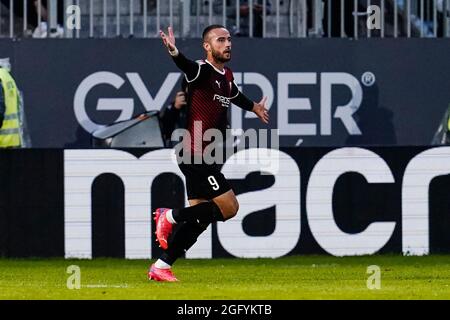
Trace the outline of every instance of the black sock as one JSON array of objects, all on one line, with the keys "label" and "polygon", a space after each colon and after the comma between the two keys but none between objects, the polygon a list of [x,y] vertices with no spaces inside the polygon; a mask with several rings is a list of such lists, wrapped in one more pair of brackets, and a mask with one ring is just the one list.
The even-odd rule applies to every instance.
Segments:
[{"label": "black sock", "polygon": [[204,225],[204,224],[193,223],[187,222],[183,222],[176,230],[172,237],[172,240],[169,244],[168,249],[164,251],[160,258],[161,260],[170,265],[171,265],[188,250],[194,245],[201,233],[203,233],[206,229],[209,224]]},{"label": "black sock", "polygon": [[199,204],[181,209],[176,209],[172,210],[172,216],[174,220],[178,223],[183,222],[187,222],[204,224],[208,225],[210,223],[218,221],[225,221],[220,209],[215,202],[211,200],[211,201],[199,203]]}]

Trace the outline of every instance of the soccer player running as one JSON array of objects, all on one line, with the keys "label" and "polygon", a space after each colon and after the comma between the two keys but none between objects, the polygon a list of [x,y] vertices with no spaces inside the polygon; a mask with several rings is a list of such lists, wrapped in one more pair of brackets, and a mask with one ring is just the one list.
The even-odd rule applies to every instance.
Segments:
[{"label": "soccer player running", "polygon": [[[203,47],[206,53],[206,59],[194,62],[188,59],[177,49],[172,28],[168,27],[168,35],[160,30],[160,35],[174,62],[184,72],[188,85],[188,104],[187,129],[191,138],[188,146],[183,146],[183,152],[192,155],[203,155],[203,150],[209,144],[203,141],[199,144],[195,141],[195,137],[210,129],[217,129],[224,133],[227,126],[227,112],[232,103],[245,110],[254,112],[262,122],[268,124],[269,116],[265,105],[267,98],[265,97],[258,103],[252,101],[240,92],[234,80],[232,71],[224,65],[231,59],[231,37],[229,31],[221,25],[209,25],[203,32]],[[239,207],[237,199],[229,183],[220,171],[216,163],[211,164],[203,163],[182,163],[178,160],[180,169],[185,176],[187,193],[190,206],[182,209],[159,208],[155,210],[156,232],[157,240],[164,251],[158,260],[152,264],[148,273],[148,278],[158,281],[178,281],[170,269],[173,263],[189,249],[193,246],[202,232],[206,230],[209,224],[218,221],[225,221],[233,217],[237,214]],[[169,237],[175,224],[179,225],[169,242]],[[199,133],[198,123],[202,125]]]}]

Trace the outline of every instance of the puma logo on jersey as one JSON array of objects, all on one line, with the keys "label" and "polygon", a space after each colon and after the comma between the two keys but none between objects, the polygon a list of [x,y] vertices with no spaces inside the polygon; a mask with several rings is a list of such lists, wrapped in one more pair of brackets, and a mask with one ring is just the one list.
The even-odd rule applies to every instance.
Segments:
[{"label": "puma logo on jersey", "polygon": [[220,90],[220,82],[217,80],[215,81],[219,88]]}]

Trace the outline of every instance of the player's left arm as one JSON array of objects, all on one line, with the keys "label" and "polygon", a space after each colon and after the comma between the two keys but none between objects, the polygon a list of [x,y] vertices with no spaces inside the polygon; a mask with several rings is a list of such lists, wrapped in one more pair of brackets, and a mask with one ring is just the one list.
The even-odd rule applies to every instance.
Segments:
[{"label": "player's left arm", "polygon": [[269,123],[269,115],[266,106],[267,97],[263,97],[261,101],[257,103],[251,100],[247,97],[238,89],[236,85],[233,80],[231,96],[230,101],[244,110],[254,112],[258,117],[261,121],[267,124]]}]

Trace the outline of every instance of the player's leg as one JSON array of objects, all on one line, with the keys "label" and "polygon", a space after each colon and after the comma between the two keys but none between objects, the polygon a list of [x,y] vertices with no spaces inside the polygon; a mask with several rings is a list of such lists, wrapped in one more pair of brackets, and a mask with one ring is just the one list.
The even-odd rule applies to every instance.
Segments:
[{"label": "player's leg", "polygon": [[[173,224],[180,223],[179,227],[173,236],[170,246],[166,246],[165,251],[154,265],[152,265],[149,275],[150,279],[165,281],[178,281],[171,271],[171,267],[175,261],[194,245],[198,238],[206,229],[212,221],[213,214],[210,213],[209,219],[203,220],[198,219],[198,215],[196,219],[190,219],[175,221],[172,214],[174,210],[164,209],[163,221],[157,220],[157,223],[163,222],[172,228]],[[214,209],[214,213],[221,216],[213,221],[225,221],[235,216],[239,208],[239,204],[233,191],[228,185],[226,191],[218,195],[211,200],[207,200],[202,198],[190,199],[190,207],[182,209],[185,214],[194,214],[198,211],[185,211],[188,209],[193,209],[197,210],[201,206],[205,206],[202,210],[206,210],[206,205]],[[227,185],[224,176],[216,178],[223,186]],[[197,192],[203,192],[191,187],[188,190],[188,195]],[[200,218],[207,218],[205,215]]]},{"label": "player's leg", "polygon": [[207,227],[210,223],[218,221],[225,221],[235,216],[240,206],[232,189],[228,189],[228,190],[208,201],[194,201],[192,206],[181,209],[176,209],[160,208],[156,210],[155,220],[157,224],[156,235],[161,247],[165,250],[168,248],[168,240],[173,228],[175,224],[180,224],[187,223],[194,228],[200,227],[199,231]]},{"label": "player's leg", "polygon": [[[177,280],[171,271],[171,267],[175,262],[181,256],[194,245],[198,238],[206,229],[209,225],[202,225],[197,223],[183,222],[176,230],[172,237],[170,245],[162,254],[159,258],[151,267],[149,274],[149,279],[152,279],[162,281],[177,281]],[[207,199],[190,199],[189,202],[190,206],[193,206],[203,202],[207,202]]]},{"label": "player's leg", "polygon": [[237,213],[239,209],[239,204],[235,195],[232,189],[231,189],[226,192],[212,199],[212,200],[219,208],[223,217],[223,221],[225,221],[234,217]]},{"label": "player's leg", "polygon": [[213,200],[210,200],[205,202],[201,202],[193,206],[180,209],[158,208],[155,212],[156,231],[157,239],[164,250],[168,249],[168,239],[175,224],[189,223],[193,224],[206,225],[216,221],[225,221],[225,219],[220,208]]},{"label": "player's leg", "polygon": [[[171,265],[175,260],[185,252],[196,242],[199,235],[208,227],[209,223],[203,223],[188,221],[179,222],[179,226],[176,230],[172,237],[169,248],[165,251],[170,259],[164,259],[167,263]],[[199,198],[197,199],[189,199],[190,208],[191,207],[198,205],[198,204],[208,202],[208,200]]]},{"label": "player's leg", "polygon": [[[195,244],[198,238],[206,229],[209,226],[210,222],[203,223],[198,221],[183,221],[173,236],[170,245],[158,261],[158,266],[169,268],[174,262]],[[232,189],[216,197],[212,200],[220,210],[224,221],[229,219],[235,216],[239,208],[239,205]],[[189,199],[190,207],[194,207],[200,204],[210,202],[205,199]]]},{"label": "player's leg", "polygon": [[[195,244],[199,236],[205,231],[209,224],[203,224],[188,222],[182,222],[179,226],[175,231],[170,242],[170,246],[165,250],[160,259],[170,266],[181,256]],[[189,200],[190,206],[193,206],[203,202],[208,202],[204,199],[193,199]]]},{"label": "player's leg", "polygon": [[[230,210],[230,206],[222,205],[226,217],[222,214],[222,210],[214,200],[199,201],[194,205],[189,207],[178,209],[159,208],[155,210],[155,215],[157,239],[163,249],[168,249],[168,239],[175,224],[180,224],[185,222],[196,223],[202,225],[208,225],[213,222],[218,221],[224,221],[234,214]],[[186,177],[186,187],[189,199],[213,199],[217,197],[222,200],[219,196],[225,194],[231,190],[231,186],[220,171],[218,167],[213,165],[200,164],[202,165],[193,164],[179,166]],[[226,199],[236,199],[232,195]]]},{"label": "player's leg", "polygon": [[199,201],[189,207],[181,209],[174,209],[167,213],[168,220],[172,223],[186,222],[207,224],[218,221],[225,221],[235,216],[239,208],[239,205],[236,197],[232,189],[230,189],[208,201]]}]

